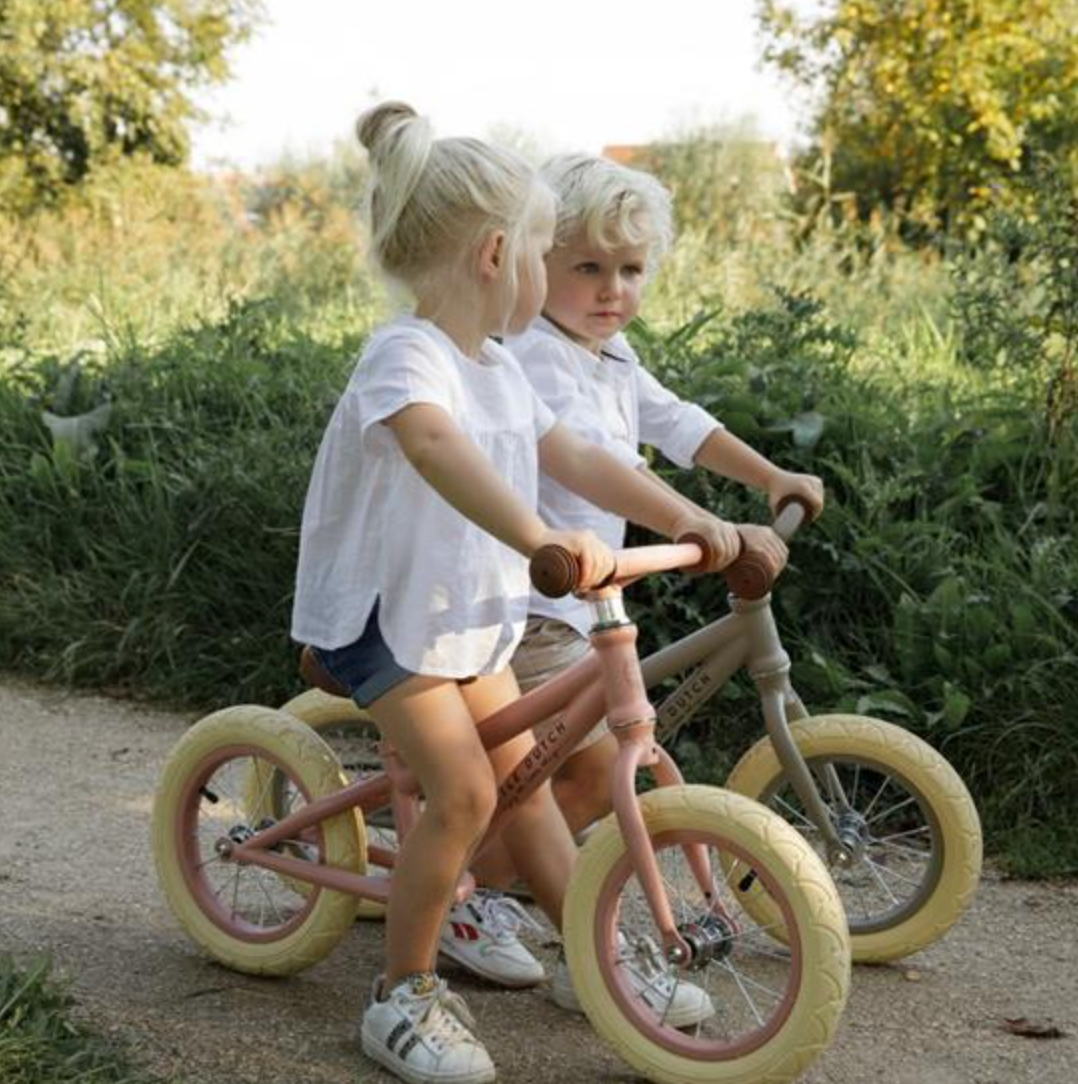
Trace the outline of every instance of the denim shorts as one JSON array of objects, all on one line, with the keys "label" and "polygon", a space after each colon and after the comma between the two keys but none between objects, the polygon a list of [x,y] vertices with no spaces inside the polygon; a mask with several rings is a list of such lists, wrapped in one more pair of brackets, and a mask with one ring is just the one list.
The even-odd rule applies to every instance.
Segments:
[{"label": "denim shorts", "polygon": [[338,683],[349,690],[351,697],[359,707],[365,709],[398,685],[415,675],[397,664],[382,636],[378,622],[378,603],[376,602],[365,627],[357,640],[350,644],[334,649],[312,648],[317,660]]}]

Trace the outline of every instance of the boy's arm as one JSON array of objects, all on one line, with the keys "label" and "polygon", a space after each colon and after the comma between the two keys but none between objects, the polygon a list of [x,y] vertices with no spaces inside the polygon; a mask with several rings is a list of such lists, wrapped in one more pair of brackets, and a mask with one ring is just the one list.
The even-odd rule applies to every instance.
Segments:
[{"label": "boy's arm", "polygon": [[713,568],[721,568],[735,559],[740,549],[740,539],[734,527],[700,509],[645,472],[627,466],[604,450],[582,439],[565,426],[557,423],[539,442],[539,458],[541,469],[559,483],[600,507],[667,537],[676,538],[690,532],[705,535],[714,553]]},{"label": "boy's arm", "polygon": [[773,512],[781,499],[789,496],[797,497],[807,502],[813,519],[822,511],[824,500],[823,482],[817,477],[783,470],[725,429],[715,429],[708,435],[695,454],[694,463],[722,476],[759,490],[767,494]]}]

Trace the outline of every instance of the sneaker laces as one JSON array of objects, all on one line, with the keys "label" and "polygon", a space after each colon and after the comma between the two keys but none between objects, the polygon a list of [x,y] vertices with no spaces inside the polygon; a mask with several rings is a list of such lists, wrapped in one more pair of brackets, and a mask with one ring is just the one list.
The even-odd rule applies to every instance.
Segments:
[{"label": "sneaker laces", "polygon": [[643,934],[630,943],[626,937],[622,946],[625,954],[621,957],[626,963],[632,976],[638,980],[640,987],[638,993],[642,996],[650,993],[664,999],[667,1009],[673,1000],[679,980],[670,974],[670,970],[657,943],[649,936]]},{"label": "sneaker laces", "polygon": [[521,905],[516,899],[501,893],[489,891],[482,891],[475,894],[470,902],[479,917],[484,930],[488,930],[492,939],[500,944],[517,938],[520,928],[526,928],[534,932],[542,932],[542,927]]},{"label": "sneaker laces", "polygon": [[475,1042],[471,1029],[475,1027],[475,1020],[461,996],[449,990],[447,980],[438,980],[435,990],[422,999],[427,1002],[416,1018],[416,1028],[437,1047],[450,1045],[463,1038]]}]

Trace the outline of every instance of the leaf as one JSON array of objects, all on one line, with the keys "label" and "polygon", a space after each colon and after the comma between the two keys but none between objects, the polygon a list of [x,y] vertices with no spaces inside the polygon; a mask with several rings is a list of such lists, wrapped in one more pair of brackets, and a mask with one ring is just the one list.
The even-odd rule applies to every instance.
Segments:
[{"label": "leaf", "polygon": [[1021,1037],[1040,1039],[1057,1039],[1066,1037],[1067,1033],[1053,1025],[1032,1021],[1024,1017],[1017,1018],[1004,1018],[999,1025],[1000,1029]]},{"label": "leaf", "polygon": [[861,696],[857,701],[856,710],[858,714],[870,714],[875,711],[885,712],[898,715],[910,719],[915,719],[921,714],[915,705],[906,694],[896,689],[886,689]]}]

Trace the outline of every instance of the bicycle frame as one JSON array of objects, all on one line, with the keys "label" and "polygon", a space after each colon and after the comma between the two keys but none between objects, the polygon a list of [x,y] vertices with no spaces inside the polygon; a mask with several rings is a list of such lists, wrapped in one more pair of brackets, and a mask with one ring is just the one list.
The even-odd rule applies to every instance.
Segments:
[{"label": "bicycle frame", "polygon": [[[485,749],[496,748],[553,715],[558,717],[548,734],[527,753],[500,785],[497,806],[479,851],[496,837],[519,805],[558,770],[587,732],[604,716],[620,745],[612,780],[614,806],[633,864],[670,960],[689,960],[691,950],[679,935],[636,796],[635,777],[640,767],[650,767],[660,787],[684,782],[673,760],[654,739],[655,713],[648,699],[636,649],[637,627],[625,616],[620,588],[613,587],[591,594],[598,619],[591,638],[595,651],[550,681],[480,722],[477,732]],[[389,880],[383,875],[361,875],[349,870],[304,861],[279,853],[282,844],[306,840],[318,823],[356,807],[367,813],[391,803],[403,835],[413,821],[419,797],[415,781],[392,752],[388,753],[386,772],[353,782],[332,795],[314,801],[243,842],[220,841],[217,853],[228,860],[252,864],[307,883],[383,902],[388,898]],[[685,853],[705,899],[719,898],[705,853],[697,845],[685,845]],[[369,857],[380,865],[393,866],[393,852],[371,847]]]}]

